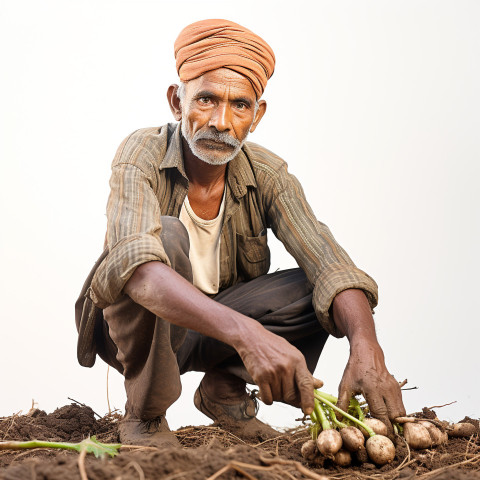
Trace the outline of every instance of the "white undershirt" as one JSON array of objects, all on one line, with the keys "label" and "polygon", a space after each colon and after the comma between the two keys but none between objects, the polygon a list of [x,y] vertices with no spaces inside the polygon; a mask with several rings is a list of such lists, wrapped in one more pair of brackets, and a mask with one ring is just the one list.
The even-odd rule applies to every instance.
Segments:
[{"label": "white undershirt", "polygon": [[192,267],[193,275],[193,284],[203,292],[207,294],[213,294],[218,293],[219,287],[220,259],[220,236],[223,223],[223,218],[225,203],[225,192],[224,194],[218,216],[214,219],[210,220],[206,220],[197,216],[191,207],[187,195],[181,209],[179,218],[188,231],[190,242],[190,252],[189,256]]}]

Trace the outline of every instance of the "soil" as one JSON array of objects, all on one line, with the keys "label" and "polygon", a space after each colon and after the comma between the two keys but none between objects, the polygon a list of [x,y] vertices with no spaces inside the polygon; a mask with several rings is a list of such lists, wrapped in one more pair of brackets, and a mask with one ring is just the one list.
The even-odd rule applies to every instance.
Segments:
[{"label": "soil", "polygon": [[[120,454],[113,458],[95,458],[92,454],[83,459],[77,452],[39,448],[31,450],[0,450],[0,480],[48,480],[81,479],[79,464],[84,464],[89,480],[165,479],[214,480],[236,479],[263,480],[306,479],[321,475],[331,479],[385,479],[389,480],[427,478],[434,480],[480,480],[480,454],[479,421],[467,417],[463,421],[474,424],[478,432],[470,438],[450,439],[446,445],[432,449],[409,451],[402,440],[398,440],[396,459],[390,464],[379,468],[370,463],[343,468],[326,463],[320,468],[307,464],[300,455],[301,444],[308,439],[308,431],[303,427],[282,433],[276,438],[267,440],[257,437],[247,437],[235,436],[220,426],[185,427],[175,432],[183,448],[156,449],[152,448],[134,449],[122,447]],[[96,435],[97,439],[106,443],[119,443],[117,424],[122,416],[115,414],[102,418],[96,418],[92,409],[86,406],[72,404],[60,408],[49,415],[38,409],[25,414],[0,419],[0,441],[15,440],[40,440],[78,442],[90,435]],[[425,411],[418,414],[424,417],[431,414]]]}]

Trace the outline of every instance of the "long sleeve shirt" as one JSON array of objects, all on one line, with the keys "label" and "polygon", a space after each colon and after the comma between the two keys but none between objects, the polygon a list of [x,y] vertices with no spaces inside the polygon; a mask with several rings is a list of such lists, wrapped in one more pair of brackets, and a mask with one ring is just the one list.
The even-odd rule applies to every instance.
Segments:
[{"label": "long sleeve shirt", "polygon": [[[220,243],[220,291],[241,281],[246,281],[267,273],[270,265],[270,254],[267,242],[267,228],[272,231],[305,272],[313,288],[313,305],[319,321],[325,330],[335,336],[341,336],[328,312],[334,297],[343,290],[351,288],[363,289],[372,309],[377,305],[377,285],[371,277],[356,267],[342,247],[337,243],[326,225],[318,221],[306,199],[299,181],[288,172],[286,162],[268,150],[254,143],[246,142],[237,156],[227,165],[225,211]],[[179,124],[169,124],[162,127],[139,129],[125,139],[118,150],[112,164],[111,189],[107,207],[107,237],[108,254],[97,268],[86,294],[98,308],[104,308],[116,302],[121,295],[124,286],[138,266],[149,261],[158,261],[171,265],[160,240],[161,215],[178,216],[188,190],[189,182],[185,172],[182,153],[182,140]]]}]

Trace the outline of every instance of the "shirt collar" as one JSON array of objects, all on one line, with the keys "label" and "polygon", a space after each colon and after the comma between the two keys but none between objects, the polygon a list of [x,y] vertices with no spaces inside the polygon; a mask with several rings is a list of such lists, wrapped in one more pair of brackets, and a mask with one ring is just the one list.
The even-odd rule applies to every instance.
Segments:
[{"label": "shirt collar", "polygon": [[[248,185],[257,188],[257,185],[250,161],[247,155],[248,149],[244,146],[233,160],[229,162],[227,170],[227,181],[233,193],[237,198],[241,198],[246,194]],[[168,168],[175,168],[181,173],[183,177],[187,178],[184,167],[181,130],[181,123],[176,124],[169,124],[168,128],[176,128],[172,135],[165,155],[159,167],[162,170]]]},{"label": "shirt collar", "polygon": [[187,178],[184,167],[183,156],[182,144],[181,139],[181,130],[179,122],[175,128],[175,124],[168,124],[168,129],[170,134],[171,129],[176,128],[175,129],[172,136],[168,135],[169,139],[169,144],[167,150],[163,159],[159,166],[160,170],[168,168],[175,168],[186,178]]}]

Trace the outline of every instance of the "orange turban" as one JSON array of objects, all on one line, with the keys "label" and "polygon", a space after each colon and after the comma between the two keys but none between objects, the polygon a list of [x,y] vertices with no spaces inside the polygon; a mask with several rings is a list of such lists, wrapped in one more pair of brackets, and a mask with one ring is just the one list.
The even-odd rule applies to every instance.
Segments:
[{"label": "orange turban", "polygon": [[174,44],[177,71],[182,82],[186,82],[200,76],[209,71],[221,68],[227,68],[243,75],[251,82],[258,99],[262,95],[268,80],[274,73],[275,57],[272,49],[264,40],[249,30],[231,21],[218,19],[210,19],[193,23],[182,30]]}]

